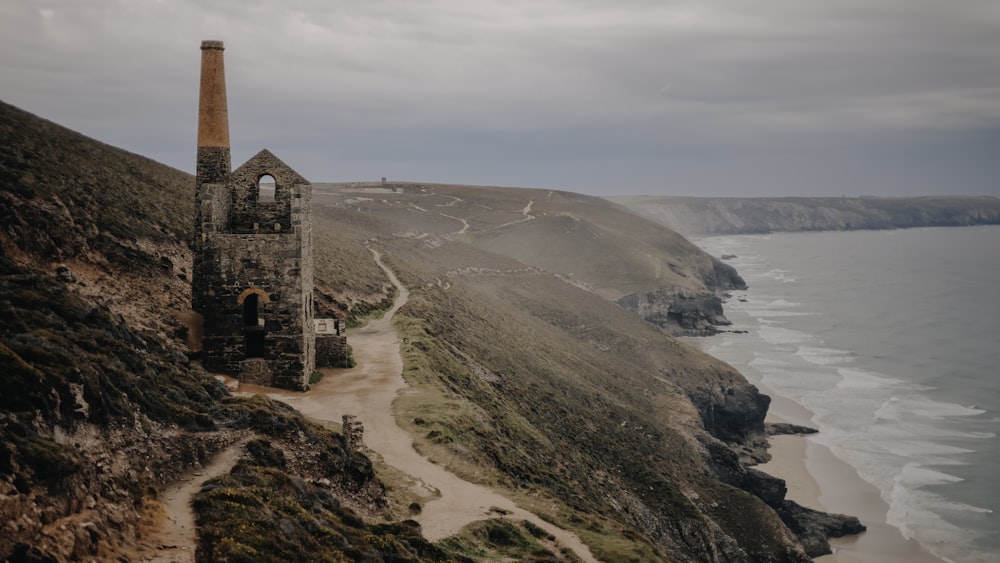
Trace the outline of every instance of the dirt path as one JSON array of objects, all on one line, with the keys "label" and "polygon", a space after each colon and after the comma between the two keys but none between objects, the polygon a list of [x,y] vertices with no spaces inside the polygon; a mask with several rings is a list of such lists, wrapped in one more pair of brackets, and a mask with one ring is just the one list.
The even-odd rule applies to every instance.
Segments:
[{"label": "dirt path", "polygon": [[207,465],[200,470],[191,472],[164,491],[160,497],[161,510],[155,515],[156,529],[141,542],[139,552],[134,560],[148,563],[171,563],[194,562],[197,540],[194,511],[191,502],[193,497],[207,480],[229,472],[236,463],[245,439],[216,454]]},{"label": "dirt path", "polygon": [[575,534],[557,527],[520,508],[512,501],[488,488],[465,481],[425,458],[414,450],[410,435],[397,425],[392,410],[393,399],[407,386],[402,377],[403,364],[400,352],[400,341],[391,323],[395,312],[407,301],[409,293],[389,268],[384,265],[379,254],[373,251],[377,263],[386,273],[399,292],[393,308],[380,319],[371,321],[351,336],[350,343],[358,366],[349,370],[328,370],[326,376],[307,393],[295,393],[241,384],[240,392],[264,392],[293,406],[308,417],[340,423],[344,414],[357,414],[363,423],[365,445],[379,454],[386,463],[416,478],[429,493],[441,495],[425,503],[418,520],[427,539],[436,541],[454,534],[469,523],[498,515],[493,507],[509,512],[508,518],[528,520],[555,536],[561,545],[571,548],[583,561],[596,561],[587,547]]}]

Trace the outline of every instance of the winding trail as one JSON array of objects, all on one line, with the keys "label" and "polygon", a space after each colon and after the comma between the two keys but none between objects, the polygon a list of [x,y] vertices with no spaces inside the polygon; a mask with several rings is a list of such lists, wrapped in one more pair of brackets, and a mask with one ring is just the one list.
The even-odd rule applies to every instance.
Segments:
[{"label": "winding trail", "polygon": [[391,404],[399,392],[404,392],[407,386],[402,376],[403,366],[398,335],[392,325],[393,316],[407,301],[409,293],[390,268],[383,263],[379,252],[372,250],[377,263],[385,272],[399,293],[393,306],[381,319],[373,320],[352,335],[350,342],[357,364],[356,368],[323,370],[326,376],[307,393],[297,393],[249,385],[240,385],[240,392],[264,393],[290,404],[308,417],[340,423],[344,414],[357,414],[364,425],[364,440],[366,447],[378,453],[386,463],[414,477],[428,492],[441,495],[426,503],[416,520],[421,524],[424,536],[431,541],[437,541],[452,535],[471,522],[498,516],[493,507],[506,511],[505,518],[528,520],[554,536],[561,545],[570,548],[584,561],[596,561],[589,549],[575,534],[542,520],[491,489],[464,480],[428,460],[414,449],[410,435],[397,425]]},{"label": "winding trail", "polygon": [[522,218],[498,225],[493,230],[497,230],[534,220],[538,217],[531,214],[532,208],[535,200],[529,200],[526,206],[521,210]]},{"label": "winding trail", "polygon": [[438,214],[442,216],[451,219],[456,220],[461,222],[463,226],[460,230],[452,232],[444,236],[448,237],[460,235],[464,234],[469,231],[470,225],[466,219],[460,217],[449,215],[442,213]]},{"label": "winding trail", "polygon": [[216,454],[209,463],[197,471],[192,471],[163,491],[160,500],[163,511],[157,519],[157,527],[154,532],[142,540],[136,560],[146,563],[164,563],[195,562],[197,539],[194,510],[191,503],[194,495],[198,493],[206,481],[229,472],[235,464],[247,437]]}]

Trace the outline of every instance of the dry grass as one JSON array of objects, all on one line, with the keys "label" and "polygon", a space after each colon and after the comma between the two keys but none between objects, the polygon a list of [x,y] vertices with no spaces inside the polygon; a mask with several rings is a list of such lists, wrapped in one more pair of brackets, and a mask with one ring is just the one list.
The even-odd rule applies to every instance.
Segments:
[{"label": "dry grass", "polygon": [[[325,308],[357,321],[388,306],[393,292],[366,248],[377,247],[411,290],[410,302],[400,312],[406,379],[417,392],[397,403],[399,422],[412,431],[420,449],[464,478],[499,487],[592,543],[594,551],[607,560],[697,559],[730,536],[753,558],[783,560],[789,542],[767,517],[751,530],[737,516],[712,509],[712,504],[767,515],[763,503],[719,482],[707,465],[703,443],[714,443],[689,395],[725,397],[725,389],[746,389],[746,382],[730,368],[668,337],[608,301],[608,297],[675,284],[701,289],[717,278],[713,261],[674,233],[600,199],[553,191],[435,185],[316,189],[314,213],[315,266]],[[372,484],[373,468],[365,457],[343,451],[342,439],[261,398],[221,399],[224,392],[178,360],[172,363],[162,334],[136,335],[104,313],[68,298],[66,292],[21,286],[28,278],[13,268],[5,283],[20,294],[10,300],[39,306],[19,310],[1,359],[29,388],[17,410],[62,409],[67,420],[74,416],[71,377],[83,380],[93,421],[128,419],[138,408],[154,419],[207,431],[219,424],[265,432],[269,441],[199,499],[204,549],[232,559],[293,558],[312,549],[336,555],[346,536],[353,550],[344,557],[391,555],[406,561],[415,547],[425,559],[447,557],[404,524],[368,525],[303,478],[309,472]],[[0,195],[16,203],[17,215],[16,239],[4,235],[3,246],[41,261],[92,253],[112,272],[130,272],[162,284],[167,276],[156,253],[187,243],[192,213],[191,177],[43,123],[34,126],[42,144],[25,138],[14,124],[28,119],[4,106],[4,132],[3,175],[13,188]],[[529,529],[488,522],[474,525],[455,550],[486,550],[500,557],[559,558]],[[75,460],[42,439],[37,448],[20,447],[32,461]],[[298,442],[323,461],[307,467],[275,452]],[[74,363],[67,354],[86,355],[95,368],[82,378],[59,367]],[[44,360],[60,396],[55,401],[30,368]],[[395,491],[408,487],[405,476],[385,473]],[[113,397],[89,387],[110,376]],[[395,498],[397,514],[414,502],[404,492]],[[39,317],[43,310],[55,310],[60,326]],[[39,223],[64,228],[26,231],[24,225]],[[97,370],[100,360],[109,360],[114,370]],[[157,386],[135,384],[136,373]],[[61,209],[72,209],[73,221],[66,221]],[[54,346],[71,335],[73,346]]]}]

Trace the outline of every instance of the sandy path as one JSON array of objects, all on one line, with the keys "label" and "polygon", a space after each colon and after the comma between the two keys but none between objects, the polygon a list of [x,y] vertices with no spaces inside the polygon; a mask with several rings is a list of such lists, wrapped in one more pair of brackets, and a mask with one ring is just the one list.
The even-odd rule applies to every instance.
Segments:
[{"label": "sandy path", "polygon": [[392,410],[392,402],[406,384],[402,376],[403,365],[400,353],[400,341],[391,323],[395,312],[407,301],[409,293],[390,269],[384,265],[379,254],[373,251],[377,263],[386,273],[399,292],[393,307],[380,319],[371,321],[351,336],[350,343],[358,366],[349,370],[324,370],[327,375],[306,394],[296,393],[247,385],[240,385],[240,392],[264,392],[293,406],[308,417],[340,423],[344,414],[356,414],[364,424],[364,445],[382,456],[385,462],[422,482],[426,490],[440,493],[439,497],[426,503],[416,520],[421,524],[424,536],[433,542],[454,534],[469,523],[498,515],[490,509],[496,507],[509,512],[508,518],[529,520],[557,538],[559,543],[573,550],[583,561],[596,561],[586,545],[574,534],[543,521],[535,515],[520,508],[512,501],[488,488],[465,481],[420,455],[413,447],[410,435],[397,425]]},{"label": "sandy path", "polygon": [[158,527],[156,531],[143,540],[137,560],[148,563],[194,562],[197,540],[194,511],[191,503],[193,496],[199,492],[206,481],[229,472],[236,463],[245,439],[215,455],[208,464],[198,471],[192,471],[163,491],[160,500],[163,512],[158,519]]}]

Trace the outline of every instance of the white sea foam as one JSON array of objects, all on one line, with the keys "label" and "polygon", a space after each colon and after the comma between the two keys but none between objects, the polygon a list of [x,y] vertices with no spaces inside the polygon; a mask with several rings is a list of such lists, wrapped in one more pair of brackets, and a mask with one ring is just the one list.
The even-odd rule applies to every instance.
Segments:
[{"label": "white sea foam", "polygon": [[765,304],[764,307],[769,308],[780,308],[797,307],[801,305],[800,303],[793,302],[782,299],[776,299]]},{"label": "white sea foam", "polygon": [[[887,523],[896,527],[908,538],[918,537],[925,545],[944,547],[968,543],[984,534],[961,528],[945,520],[943,514],[959,514],[984,515],[991,514],[993,510],[953,501],[921,488],[933,485],[943,485],[962,481],[959,478],[928,469],[915,463],[905,465],[894,481],[889,500],[889,510],[887,514]],[[963,548],[967,560],[985,560]]]},{"label": "white sea foam", "polygon": [[940,507],[946,502],[938,495],[924,491],[911,489],[898,479],[891,491],[888,501],[889,507],[887,515],[887,523],[899,529],[904,536],[909,539],[914,538],[918,531],[923,541],[929,543],[951,542],[962,535],[962,529],[948,522],[944,518],[926,507]]},{"label": "white sea foam", "polygon": [[754,359],[747,364],[760,371],[775,368],[786,368],[792,365],[788,362],[784,361],[765,355],[757,353]]},{"label": "white sea foam", "polygon": [[[922,440],[905,439],[897,440],[883,440],[886,450],[891,453],[909,459],[919,458],[926,463],[937,465],[962,465],[963,463],[956,460],[955,456],[974,452],[974,450],[954,446],[950,446]],[[930,484],[943,484],[950,481],[939,483],[927,483]]]},{"label": "white sea foam", "polygon": [[818,365],[837,365],[851,362],[854,358],[854,354],[848,351],[829,348],[804,345],[798,347],[795,355],[810,363]]},{"label": "white sea foam", "polygon": [[761,277],[774,280],[783,283],[793,283],[798,281],[796,277],[790,276],[788,271],[779,269],[772,269],[772,270],[762,273]]},{"label": "white sea foam", "polygon": [[795,317],[809,316],[814,315],[814,313],[799,311],[773,310],[761,309],[743,309],[743,311],[752,316],[758,318],[772,318]]},{"label": "white sea foam", "polygon": [[800,306],[800,304],[779,298],[773,298],[769,296],[760,296],[760,298],[752,299],[748,299],[744,302],[738,302],[730,306],[732,309],[739,310],[755,318],[759,319],[789,317],[797,317],[813,315],[816,313],[806,311],[792,310]]},{"label": "white sea foam", "polygon": [[938,471],[933,470],[916,463],[908,463],[903,468],[896,480],[899,483],[908,488],[916,488],[934,485],[940,485],[964,481],[961,478]]},{"label": "white sea foam", "polygon": [[806,342],[811,339],[811,335],[805,332],[797,330],[785,328],[778,326],[765,324],[760,327],[759,332],[760,336],[766,341],[771,344],[777,345],[792,344],[798,344]]},{"label": "white sea foam", "polygon": [[868,390],[889,387],[894,387],[904,385],[900,380],[883,375],[861,370],[845,368],[839,368],[838,373],[842,379],[837,385],[838,389]]},{"label": "white sea foam", "polygon": [[915,397],[893,397],[883,405],[875,415],[885,420],[897,420],[904,414],[911,417],[920,417],[938,421],[954,417],[965,417],[985,414],[985,410],[973,407],[969,407],[957,404],[937,401],[923,397],[913,396]]}]

